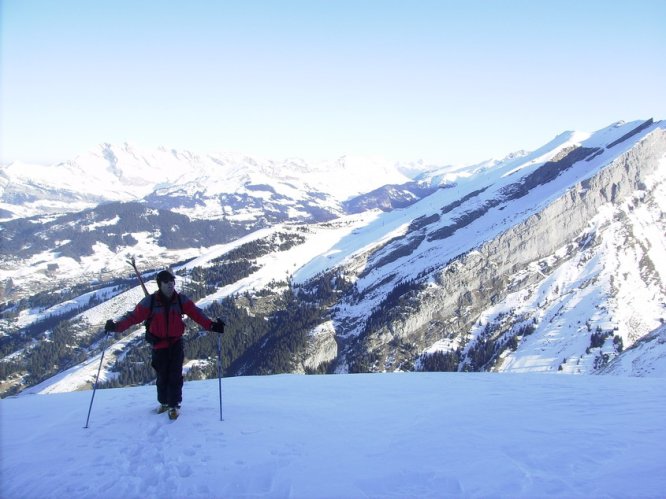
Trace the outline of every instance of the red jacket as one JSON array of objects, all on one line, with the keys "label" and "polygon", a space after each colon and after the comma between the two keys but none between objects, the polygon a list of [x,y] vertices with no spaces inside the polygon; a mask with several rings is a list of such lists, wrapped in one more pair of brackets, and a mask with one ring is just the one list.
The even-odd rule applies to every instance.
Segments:
[{"label": "red jacket", "polygon": [[152,346],[156,349],[166,348],[184,336],[185,326],[182,317],[183,312],[206,330],[210,330],[212,321],[187,296],[180,294],[180,300],[177,292],[173,293],[168,307],[162,302],[166,298],[159,290],[153,294],[154,298],[151,316],[151,296],[147,296],[138,303],[133,311],[129,312],[116,323],[116,332],[122,332],[132,326],[140,323],[151,317],[149,328],[150,333],[161,340]]}]

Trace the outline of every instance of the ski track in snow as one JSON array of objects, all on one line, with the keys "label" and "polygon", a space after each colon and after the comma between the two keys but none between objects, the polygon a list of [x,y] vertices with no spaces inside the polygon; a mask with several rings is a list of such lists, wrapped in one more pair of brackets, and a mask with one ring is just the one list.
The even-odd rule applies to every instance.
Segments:
[{"label": "ski track in snow", "polygon": [[662,379],[589,376],[429,373],[398,373],[390,374],[309,376],[288,375],[223,379],[224,422],[219,421],[218,380],[185,383],[183,412],[176,422],[154,412],[154,386],[96,391],[89,429],[84,429],[91,391],[9,398],[0,402],[2,425],[1,496],[27,498],[290,497],[294,498],[421,497],[663,497],[666,492],[665,445],[666,389]]}]

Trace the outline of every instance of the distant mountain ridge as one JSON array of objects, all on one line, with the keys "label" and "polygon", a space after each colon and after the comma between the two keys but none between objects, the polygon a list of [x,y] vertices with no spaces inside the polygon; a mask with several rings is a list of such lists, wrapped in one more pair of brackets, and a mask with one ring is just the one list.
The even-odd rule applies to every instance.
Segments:
[{"label": "distant mountain ridge", "polygon": [[341,203],[387,184],[401,184],[411,181],[413,176],[435,167],[419,163],[401,164],[372,158],[342,157],[332,161],[309,164],[299,158],[280,161],[253,158],[239,154],[200,155],[187,151],[161,149],[143,149],[126,143],[122,145],[104,144],[69,161],[52,165],[29,165],[16,162],[0,168],[0,207],[5,219],[80,210],[104,202],[145,200],[164,208],[176,210],[193,218],[233,217],[244,218],[262,216],[254,209],[243,209],[247,202],[255,207],[263,205],[292,205],[291,217],[298,219],[302,209],[305,221],[312,205],[334,216],[342,214]]}]

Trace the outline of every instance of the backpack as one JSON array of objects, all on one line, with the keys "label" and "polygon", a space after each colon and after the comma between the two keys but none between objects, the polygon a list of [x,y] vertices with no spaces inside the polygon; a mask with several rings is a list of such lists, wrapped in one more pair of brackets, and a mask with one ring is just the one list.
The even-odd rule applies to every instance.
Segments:
[{"label": "backpack", "polygon": [[[144,321],[145,331],[144,337],[145,341],[151,345],[153,345],[162,339],[150,333],[149,329],[152,318],[153,311],[154,307],[155,293],[150,294],[150,314],[148,318]],[[178,307],[179,305],[181,316],[183,312],[181,297],[180,293],[177,293]]]}]

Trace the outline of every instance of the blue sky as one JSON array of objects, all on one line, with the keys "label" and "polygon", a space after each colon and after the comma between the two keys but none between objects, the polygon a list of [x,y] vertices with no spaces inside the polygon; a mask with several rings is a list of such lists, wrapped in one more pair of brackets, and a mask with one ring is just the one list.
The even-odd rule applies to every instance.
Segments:
[{"label": "blue sky", "polygon": [[164,146],[201,152],[236,151],[279,159],[292,156],[332,159],[342,155],[376,155],[403,160],[423,159],[441,163],[475,162],[521,149],[535,149],[566,129],[593,131],[618,120],[666,119],[666,0],[461,1],[291,0],[204,1],[128,0],[93,2],[82,0],[2,0],[0,33],[0,162],[17,160],[49,163],[72,158],[102,142],[129,142],[146,147]]}]

